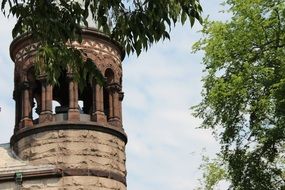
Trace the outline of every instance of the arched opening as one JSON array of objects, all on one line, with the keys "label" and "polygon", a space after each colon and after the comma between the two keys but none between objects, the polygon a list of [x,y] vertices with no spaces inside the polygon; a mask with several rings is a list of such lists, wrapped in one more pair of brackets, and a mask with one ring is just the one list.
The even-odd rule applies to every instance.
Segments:
[{"label": "arched opening", "polygon": [[81,114],[85,113],[83,111],[84,103],[81,99],[80,101],[79,99],[78,104],[80,114]]},{"label": "arched opening", "polygon": [[40,121],[38,121],[41,109],[41,85],[40,81],[36,79],[35,75],[35,71],[34,67],[30,67],[27,73],[27,79],[29,86],[29,97],[30,103],[29,101],[30,107],[30,112],[29,116],[33,121],[34,124],[36,124]]},{"label": "arched opening", "polygon": [[58,80],[59,82],[53,88],[53,96],[52,100],[53,104],[53,113],[55,114],[62,113],[66,113],[68,112],[69,102],[69,86],[68,81],[65,70],[64,72],[62,72]]},{"label": "arched opening", "polygon": [[93,97],[92,87],[90,83],[88,82],[86,82],[86,85],[82,91],[78,90],[79,97],[78,98],[78,103],[80,110],[79,110],[81,114],[91,114],[92,112],[92,95]]},{"label": "arched opening", "polygon": [[108,68],[107,70],[106,68],[105,74],[106,75],[104,75],[107,81],[107,84],[110,84],[114,82],[114,73],[112,69]]},{"label": "arched opening", "polygon": [[105,88],[103,88],[103,98],[104,112],[105,116],[106,114],[107,119],[109,118],[110,114],[110,110],[109,97],[109,93],[107,89]]},{"label": "arched opening", "polygon": [[21,85],[20,80],[21,82],[20,77],[20,75],[18,74],[16,75],[15,76],[14,81],[14,85],[13,98],[15,101],[15,126],[18,127],[21,120],[22,114],[22,103],[21,92],[20,83]]},{"label": "arched opening", "polygon": [[39,113],[40,115],[39,110],[39,106],[37,101],[36,98],[33,98],[33,103],[32,114],[32,118],[34,123],[38,123]]},{"label": "arched opening", "polygon": [[52,102],[52,113],[55,114],[57,114],[55,113],[60,111],[58,110],[61,106],[59,102],[54,100]]},{"label": "arched opening", "polygon": [[58,101],[54,100],[52,100],[52,112],[54,116],[53,116],[56,122],[57,121],[62,121],[67,120],[67,110],[68,108],[65,109],[65,107],[62,107],[62,106]]}]

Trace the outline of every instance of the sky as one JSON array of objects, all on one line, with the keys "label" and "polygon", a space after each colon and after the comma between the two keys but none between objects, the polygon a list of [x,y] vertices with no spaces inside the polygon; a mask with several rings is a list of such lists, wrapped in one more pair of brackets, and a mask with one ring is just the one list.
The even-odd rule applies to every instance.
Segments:
[{"label": "sky", "polygon": [[[201,149],[206,148],[208,155],[212,156],[219,150],[219,145],[212,136],[210,131],[198,129],[201,121],[191,115],[190,107],[198,104],[201,99],[203,68],[202,63],[203,52],[191,54],[191,45],[203,36],[198,31],[202,28],[197,21],[192,29],[189,25],[182,26],[178,24],[171,32],[171,41],[160,42],[139,56],[133,55],[125,58],[123,62],[123,90],[125,94],[123,102],[123,124],[128,137],[128,142],[126,151],[127,157],[126,165],[128,173],[127,177],[128,189],[133,190],[192,190],[198,185],[198,179],[202,175],[198,168],[201,163]],[[12,98],[13,88],[13,73],[14,65],[9,56],[9,46],[12,40],[11,33],[15,20],[6,18],[0,13],[0,105],[1,109],[0,116],[0,144],[9,142],[14,126],[14,102]],[[204,11],[203,16],[209,15],[211,20],[227,20],[226,16],[219,12],[224,9],[220,4],[223,0],[201,0]]]}]

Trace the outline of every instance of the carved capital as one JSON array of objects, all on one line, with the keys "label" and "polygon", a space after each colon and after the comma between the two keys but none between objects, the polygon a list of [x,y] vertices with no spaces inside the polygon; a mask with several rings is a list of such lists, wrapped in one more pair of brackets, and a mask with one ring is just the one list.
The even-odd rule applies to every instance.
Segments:
[{"label": "carved capital", "polygon": [[71,72],[67,72],[66,74],[68,81],[72,81],[74,78],[74,74]]},{"label": "carved capital", "polygon": [[124,92],[120,91],[122,92],[119,92],[119,100],[122,101],[123,101],[124,96]]},{"label": "carved capital", "polygon": [[16,100],[19,96],[20,95],[19,92],[19,88],[15,88],[15,90],[13,92],[13,99]]},{"label": "carved capital", "polygon": [[22,90],[26,90],[30,88],[31,86],[29,82],[27,81],[25,81],[21,83],[20,86]]},{"label": "carved capital", "polygon": [[37,76],[37,80],[41,81],[42,83],[46,82],[47,78],[47,75],[45,74],[41,74]]},{"label": "carved capital", "polygon": [[120,85],[117,83],[112,83],[108,85],[106,89],[112,92],[117,92],[121,91],[121,85]]}]

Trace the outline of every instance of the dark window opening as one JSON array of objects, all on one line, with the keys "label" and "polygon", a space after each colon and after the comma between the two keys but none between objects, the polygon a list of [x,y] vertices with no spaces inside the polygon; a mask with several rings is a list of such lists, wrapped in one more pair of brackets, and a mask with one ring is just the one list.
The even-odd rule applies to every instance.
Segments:
[{"label": "dark window opening", "polygon": [[111,117],[110,116],[110,111],[109,96],[109,91],[108,93],[107,89],[104,88],[103,91],[103,96],[104,108],[104,112],[107,118]]},{"label": "dark window opening", "polygon": [[41,110],[41,82],[35,78],[35,71],[34,67],[31,67],[28,71],[27,80],[28,78],[29,86],[30,106],[31,107],[30,112],[30,118],[35,122],[33,123],[37,123]]},{"label": "dark window opening", "polygon": [[[110,117],[110,97],[109,92],[105,87],[103,90],[103,100],[104,108],[104,112],[108,120]],[[114,73],[112,69],[108,68],[109,69],[106,69],[105,73],[105,77],[107,81],[107,86],[108,86],[114,82]]]},{"label": "dark window opening", "polygon": [[37,120],[39,117],[40,112],[38,103],[36,99],[34,97],[33,100],[32,105],[33,103],[32,112],[32,116],[33,120]]},{"label": "dark window opening", "polygon": [[62,109],[61,105],[58,101],[54,100],[52,102],[52,112],[53,114],[60,113],[66,113],[67,111],[66,110],[62,110]]},{"label": "dark window opening", "polygon": [[53,91],[53,113],[57,114],[60,113],[66,113],[68,112],[69,104],[69,85],[65,71],[63,71],[58,79],[59,83],[54,86]]},{"label": "dark window opening", "polygon": [[92,112],[92,108],[93,102],[92,104],[93,98],[92,100],[93,95],[92,88],[91,84],[88,82],[86,82],[86,85],[82,91],[78,90],[79,97],[78,100],[79,109],[80,113],[89,114],[93,113]]}]

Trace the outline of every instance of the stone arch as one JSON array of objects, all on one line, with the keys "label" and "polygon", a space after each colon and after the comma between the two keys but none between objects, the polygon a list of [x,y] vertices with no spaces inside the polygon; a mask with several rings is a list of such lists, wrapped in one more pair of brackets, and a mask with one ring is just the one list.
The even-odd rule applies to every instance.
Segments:
[{"label": "stone arch", "polygon": [[117,64],[115,64],[109,61],[111,59],[108,59],[108,62],[102,65],[102,73],[105,74],[108,69],[111,69],[113,73],[114,78],[113,83],[119,83],[120,79],[120,72],[118,67]]},{"label": "stone arch", "polygon": [[112,68],[108,67],[104,72],[104,77],[105,75],[108,84],[110,84],[115,82],[115,74]]},{"label": "stone arch", "polygon": [[27,75],[26,77],[27,81],[29,84],[29,99],[31,107],[30,113],[30,117],[31,119],[35,118],[34,116],[33,109],[38,115],[40,114],[41,106],[41,83],[36,77],[35,71],[35,67],[32,65],[30,65],[27,69],[26,71]]},{"label": "stone arch", "polygon": [[33,67],[34,69],[35,65],[33,58],[30,58],[26,60],[22,65],[22,66],[21,70],[25,72],[29,72],[29,70]]}]

